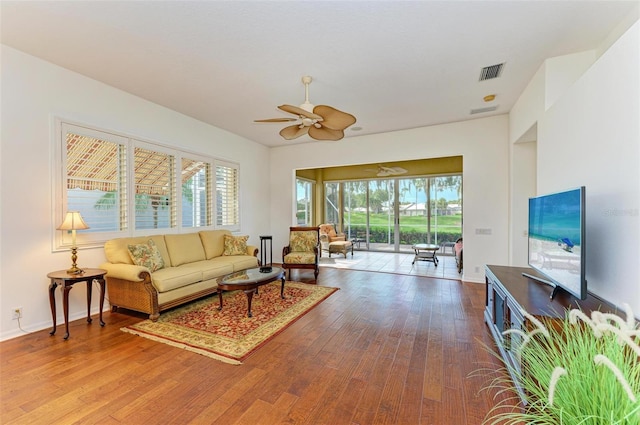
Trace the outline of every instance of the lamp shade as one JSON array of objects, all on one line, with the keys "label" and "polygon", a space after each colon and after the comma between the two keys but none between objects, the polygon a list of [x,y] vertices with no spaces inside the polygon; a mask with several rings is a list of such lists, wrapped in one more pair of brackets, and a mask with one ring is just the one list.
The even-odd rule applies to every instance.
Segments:
[{"label": "lamp shade", "polygon": [[88,229],[89,227],[84,221],[81,215],[78,211],[68,211],[65,217],[63,223],[56,229],[61,230],[77,230]]}]

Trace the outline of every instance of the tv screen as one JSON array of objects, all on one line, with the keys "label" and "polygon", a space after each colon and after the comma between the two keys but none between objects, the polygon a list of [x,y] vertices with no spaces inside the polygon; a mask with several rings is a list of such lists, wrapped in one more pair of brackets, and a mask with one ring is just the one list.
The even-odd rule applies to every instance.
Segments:
[{"label": "tv screen", "polygon": [[555,286],[552,298],[559,289],[563,289],[578,298],[585,299],[587,295],[587,285],[585,275],[585,188],[581,187],[576,189],[535,197],[529,199],[528,240],[528,265],[546,279],[538,279]]}]

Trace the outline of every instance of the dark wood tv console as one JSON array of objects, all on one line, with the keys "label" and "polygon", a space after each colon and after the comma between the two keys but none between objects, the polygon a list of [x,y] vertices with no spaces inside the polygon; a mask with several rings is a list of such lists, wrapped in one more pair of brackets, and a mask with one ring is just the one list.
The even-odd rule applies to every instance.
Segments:
[{"label": "dark wood tv console", "polygon": [[521,390],[514,371],[521,371],[521,366],[516,351],[521,342],[521,336],[513,332],[503,336],[503,332],[509,329],[519,329],[525,332],[532,328],[521,312],[525,311],[538,319],[557,320],[564,318],[567,309],[579,308],[590,317],[592,311],[597,310],[605,312],[620,314],[614,306],[590,293],[584,301],[560,291],[551,301],[550,297],[553,287],[524,276],[523,273],[537,275],[533,269],[526,267],[516,267],[488,265],[485,267],[486,285],[486,305],[484,317],[502,357],[510,372],[512,379],[524,402],[524,394]]}]

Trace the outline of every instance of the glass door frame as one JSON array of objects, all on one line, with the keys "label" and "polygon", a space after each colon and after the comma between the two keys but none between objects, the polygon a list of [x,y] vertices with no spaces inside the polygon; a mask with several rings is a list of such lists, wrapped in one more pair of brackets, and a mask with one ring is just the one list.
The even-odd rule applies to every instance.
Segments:
[{"label": "glass door frame", "polygon": [[[451,243],[456,242],[443,240],[439,237],[438,219],[443,208],[446,215],[451,215],[449,206],[441,207],[441,199],[437,199],[443,184],[438,184],[438,178],[460,178],[456,186],[451,181],[444,185],[449,188],[457,187],[459,191],[457,200],[460,204],[456,206],[462,214],[462,172],[452,174],[417,176],[406,177],[396,176],[392,178],[339,181],[325,182],[324,186],[333,185],[339,192],[338,200],[339,210],[336,224],[339,229],[344,232],[349,240],[355,240],[356,249],[385,252],[410,252],[411,246],[416,243]],[[425,194],[424,212],[425,222],[424,239],[417,238],[409,232],[406,243],[402,244],[401,221],[405,215],[401,215],[401,184],[403,180],[413,181],[424,178],[425,182],[423,189]],[[393,228],[393,235],[387,234],[385,242],[374,242],[375,238],[371,233],[372,225],[371,214],[373,213],[371,207],[374,189],[371,185],[384,181],[391,181],[393,188],[389,194],[389,183],[385,184],[387,192],[386,196],[379,195],[376,202],[380,204],[380,211],[385,211],[385,201],[387,216],[392,213],[391,220],[387,223],[385,232],[390,232]],[[364,209],[364,237],[353,229],[354,225],[351,219],[351,209],[355,207]],[[360,208],[350,196],[354,192],[347,185],[355,183],[364,183],[364,193],[356,193],[364,196],[364,206]],[[419,214],[417,198],[420,190],[416,188],[415,217]],[[460,238],[462,235],[462,217],[460,217]],[[325,211],[325,223],[327,219],[327,212]],[[384,249],[385,245],[392,249]],[[411,217],[411,214],[405,216]]]}]

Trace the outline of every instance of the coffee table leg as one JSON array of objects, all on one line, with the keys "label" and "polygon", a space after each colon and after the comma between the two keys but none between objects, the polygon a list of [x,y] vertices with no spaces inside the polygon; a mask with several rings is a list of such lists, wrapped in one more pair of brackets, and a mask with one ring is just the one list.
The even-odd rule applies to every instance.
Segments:
[{"label": "coffee table leg", "polygon": [[252,303],[252,299],[253,295],[256,290],[257,289],[249,289],[251,290],[246,290],[244,291],[247,296],[248,304],[248,312],[247,316],[251,318],[252,316],[251,307]]},{"label": "coffee table leg", "polygon": [[281,280],[281,298],[284,299],[285,299],[284,292],[285,280],[284,276]]},{"label": "coffee table leg", "polygon": [[222,290],[219,287],[217,290],[219,297],[219,305],[218,310],[220,311],[222,310],[223,302]]}]

